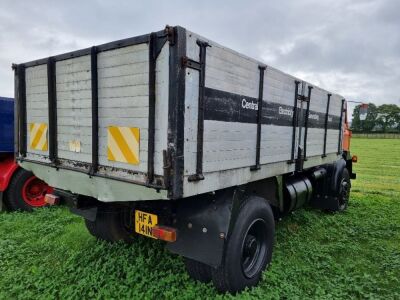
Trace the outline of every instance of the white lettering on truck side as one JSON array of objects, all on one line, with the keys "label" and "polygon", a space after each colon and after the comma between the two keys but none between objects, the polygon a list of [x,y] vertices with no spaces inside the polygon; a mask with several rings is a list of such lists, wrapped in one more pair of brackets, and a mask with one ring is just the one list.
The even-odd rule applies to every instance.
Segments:
[{"label": "white lettering on truck side", "polygon": [[293,110],[284,108],[280,106],[279,107],[278,113],[281,115],[293,116]]},{"label": "white lettering on truck side", "polygon": [[249,102],[245,99],[242,99],[242,108],[254,110],[258,110],[258,103],[254,103],[253,101]]},{"label": "white lettering on truck side", "polygon": [[319,115],[317,114],[309,114],[309,119],[313,119],[319,121]]}]

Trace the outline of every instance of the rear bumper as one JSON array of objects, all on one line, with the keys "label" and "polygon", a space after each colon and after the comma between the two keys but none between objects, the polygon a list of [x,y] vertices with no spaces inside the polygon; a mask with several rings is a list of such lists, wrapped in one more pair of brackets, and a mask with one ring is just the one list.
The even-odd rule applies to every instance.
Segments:
[{"label": "rear bumper", "polygon": [[26,161],[23,161],[19,164],[24,168],[31,171],[39,178],[47,182],[50,186],[76,194],[92,197],[103,202],[139,201],[152,200],[164,200],[168,199],[166,190],[155,190],[157,189],[136,184],[95,176],[90,176],[87,174],[75,171],[63,169],[57,169],[50,166],[40,164]]}]

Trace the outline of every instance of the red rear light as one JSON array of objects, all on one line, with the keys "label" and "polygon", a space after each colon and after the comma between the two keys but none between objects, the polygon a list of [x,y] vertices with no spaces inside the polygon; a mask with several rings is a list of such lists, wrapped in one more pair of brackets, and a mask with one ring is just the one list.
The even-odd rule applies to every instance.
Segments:
[{"label": "red rear light", "polygon": [[158,226],[158,225],[152,228],[152,236],[157,239],[163,240],[169,242],[175,242],[177,237],[176,230],[177,229],[165,226]]}]

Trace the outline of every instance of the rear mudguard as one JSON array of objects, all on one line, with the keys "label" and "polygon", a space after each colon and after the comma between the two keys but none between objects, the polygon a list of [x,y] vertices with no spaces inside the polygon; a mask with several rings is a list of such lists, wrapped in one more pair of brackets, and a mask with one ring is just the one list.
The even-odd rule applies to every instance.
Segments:
[{"label": "rear mudguard", "polygon": [[15,172],[19,167],[17,163],[15,162],[14,157],[10,156],[12,157],[8,157],[0,162],[0,192],[4,192],[7,188],[12,177]]},{"label": "rear mudguard", "polygon": [[19,167],[17,163],[15,161],[13,156],[10,156],[0,161],[0,211],[2,211],[6,209],[6,208],[3,202],[5,192],[7,189],[9,185],[11,179],[15,172]]},{"label": "rear mudguard", "polygon": [[235,222],[238,209],[242,200],[246,197],[244,191],[239,188],[234,189],[229,189],[207,197],[199,197],[179,200],[176,204],[176,223],[172,225],[178,229],[178,238],[176,242],[167,244],[167,248],[172,252],[203,263],[216,268],[221,264],[225,242],[228,239],[231,228]]},{"label": "rear mudguard", "polygon": [[339,190],[342,176],[342,173],[344,169],[347,165],[345,160],[343,159],[339,159],[334,165],[333,172],[331,180],[331,191],[334,193],[338,191]]}]

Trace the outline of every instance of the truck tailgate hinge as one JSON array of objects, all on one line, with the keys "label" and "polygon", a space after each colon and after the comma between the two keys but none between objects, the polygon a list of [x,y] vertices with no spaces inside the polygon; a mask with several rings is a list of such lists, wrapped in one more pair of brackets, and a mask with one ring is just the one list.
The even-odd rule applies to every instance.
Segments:
[{"label": "truck tailgate hinge", "polygon": [[181,62],[183,67],[185,67],[193,69],[200,71],[201,71],[201,63],[198,62],[187,57],[188,56],[183,56]]}]

